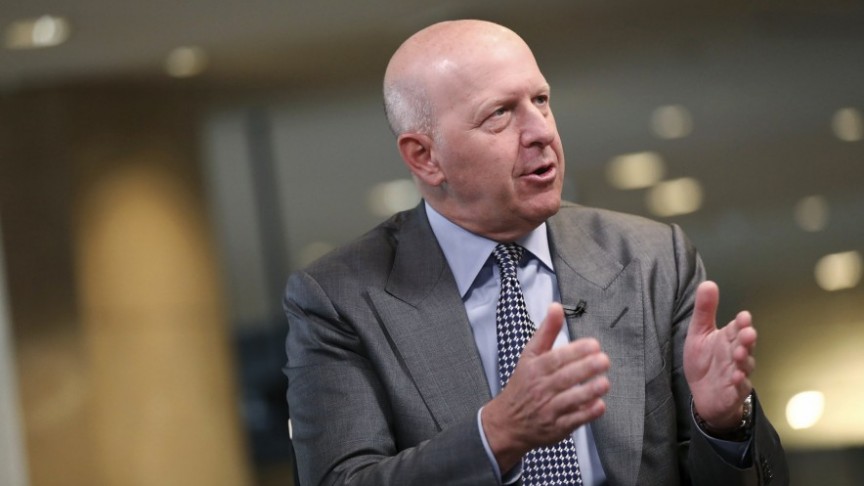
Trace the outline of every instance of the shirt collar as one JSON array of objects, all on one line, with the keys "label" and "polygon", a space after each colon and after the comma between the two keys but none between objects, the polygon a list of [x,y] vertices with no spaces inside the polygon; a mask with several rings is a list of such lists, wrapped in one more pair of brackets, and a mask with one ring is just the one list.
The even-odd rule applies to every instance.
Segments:
[{"label": "shirt collar", "polygon": [[[424,201],[429,222],[453,274],[461,296],[464,297],[498,243],[497,242],[470,232],[448,220]],[[528,251],[551,271],[554,271],[548,241],[545,221],[527,235],[515,241]]]}]

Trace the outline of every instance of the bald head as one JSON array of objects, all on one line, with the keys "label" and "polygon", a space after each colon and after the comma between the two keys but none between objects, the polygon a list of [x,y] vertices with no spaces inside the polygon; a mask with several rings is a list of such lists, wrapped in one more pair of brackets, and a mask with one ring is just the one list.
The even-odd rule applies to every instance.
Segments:
[{"label": "bald head", "polygon": [[528,45],[514,32],[500,25],[480,20],[455,20],[434,24],[418,32],[406,40],[396,51],[389,62],[384,79],[384,98],[386,115],[392,130],[397,136],[409,132],[432,135],[435,130],[436,108],[431,100],[430,92],[443,77],[474,57],[505,44],[519,44],[528,50]]},{"label": "bald head", "polygon": [[533,230],[558,210],[565,166],[563,149],[550,105],[550,88],[527,44],[515,32],[494,23],[475,20],[459,20],[435,24],[413,35],[400,46],[390,60],[384,79],[384,93],[387,116],[397,137],[396,144],[426,203],[450,221],[471,232],[498,241],[513,241]]}]

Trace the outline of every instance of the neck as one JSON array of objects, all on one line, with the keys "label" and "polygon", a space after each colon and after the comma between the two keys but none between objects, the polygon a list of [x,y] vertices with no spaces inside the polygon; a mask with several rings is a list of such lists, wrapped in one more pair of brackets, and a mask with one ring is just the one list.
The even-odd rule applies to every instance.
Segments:
[{"label": "neck", "polygon": [[434,200],[424,199],[426,203],[442,216],[454,224],[474,234],[500,243],[513,242],[523,238],[540,226],[544,221],[532,222],[534,221],[515,220],[495,226],[487,223],[480,218],[478,219],[476,214],[463,214],[457,211],[448,211],[447,205],[436,204]]}]

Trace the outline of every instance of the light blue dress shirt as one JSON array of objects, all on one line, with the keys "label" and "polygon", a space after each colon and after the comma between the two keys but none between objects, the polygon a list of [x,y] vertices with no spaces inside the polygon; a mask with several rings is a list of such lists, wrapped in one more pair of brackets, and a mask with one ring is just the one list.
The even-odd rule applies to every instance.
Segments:
[{"label": "light blue dress shirt", "polygon": [[[491,255],[498,243],[470,232],[449,221],[427,204],[426,209],[430,224],[452,272],[464,303],[492,396],[496,396],[501,388],[498,373],[497,339],[495,315],[500,286],[497,266]],[[557,281],[553,268],[545,223],[517,242],[531,253],[517,270],[517,277],[522,287],[530,317],[536,326],[545,318],[549,304],[560,299]],[[605,485],[605,476],[589,425],[576,428],[573,434],[583,480],[586,486]],[[491,462],[499,477],[501,473],[485,438],[478,413],[478,428]],[[569,331],[565,324],[552,347],[560,346],[570,341]],[[503,477],[504,483],[515,482],[521,474],[521,466]]]}]

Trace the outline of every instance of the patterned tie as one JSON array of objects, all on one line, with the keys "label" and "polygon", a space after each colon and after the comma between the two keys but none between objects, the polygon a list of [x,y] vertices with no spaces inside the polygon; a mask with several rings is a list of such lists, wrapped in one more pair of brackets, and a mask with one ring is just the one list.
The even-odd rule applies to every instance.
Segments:
[{"label": "patterned tie", "polygon": [[[528,313],[521,287],[517,278],[516,269],[523,255],[524,248],[514,243],[498,244],[493,253],[500,270],[501,289],[496,310],[496,318],[498,345],[499,375],[502,388],[506,385],[515,368],[522,351],[533,334],[535,329]],[[523,482],[525,486],[554,485],[583,485],[574,442],[571,435],[557,444],[531,450],[524,456]]]}]

